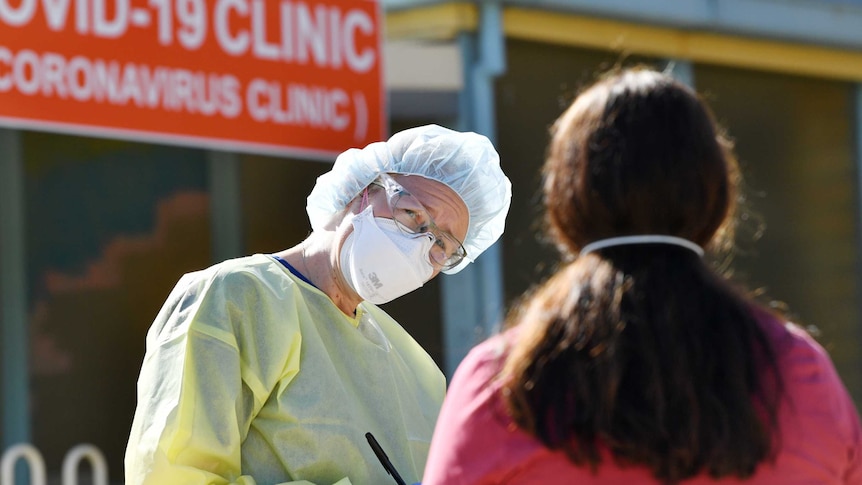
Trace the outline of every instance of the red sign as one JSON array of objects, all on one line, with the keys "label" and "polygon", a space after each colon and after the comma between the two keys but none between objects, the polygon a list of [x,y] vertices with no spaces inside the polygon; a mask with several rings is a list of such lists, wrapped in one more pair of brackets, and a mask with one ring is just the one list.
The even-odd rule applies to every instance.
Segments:
[{"label": "red sign", "polygon": [[381,61],[381,11],[377,0],[0,0],[0,124],[13,127],[181,144],[229,150],[325,157],[384,138],[386,129],[385,100]]}]

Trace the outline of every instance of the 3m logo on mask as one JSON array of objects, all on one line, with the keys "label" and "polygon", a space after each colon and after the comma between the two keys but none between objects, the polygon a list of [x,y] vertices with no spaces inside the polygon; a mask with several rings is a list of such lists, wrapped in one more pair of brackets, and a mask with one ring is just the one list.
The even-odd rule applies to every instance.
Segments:
[{"label": "3m logo on mask", "polygon": [[383,285],[376,273],[372,272],[373,273],[369,273],[368,277],[370,281],[375,288],[379,290]]},{"label": "3m logo on mask", "polygon": [[342,246],[340,256],[342,273],[348,283],[363,299],[375,304],[383,304],[420,287],[433,276],[434,268],[431,263],[428,254],[434,242],[433,238],[419,237],[402,233],[394,221],[386,218],[375,218],[373,214],[373,206],[369,205],[364,211],[352,218],[353,232],[347,236]]}]

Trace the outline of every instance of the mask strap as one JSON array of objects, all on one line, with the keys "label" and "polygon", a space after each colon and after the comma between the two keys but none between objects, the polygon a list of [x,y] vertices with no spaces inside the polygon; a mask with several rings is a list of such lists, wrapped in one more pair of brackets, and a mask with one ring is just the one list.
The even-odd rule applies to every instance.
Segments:
[{"label": "mask strap", "polygon": [[674,236],[662,235],[636,235],[634,236],[624,236],[598,240],[584,246],[580,251],[579,256],[584,256],[589,253],[605,248],[615,246],[638,244],[666,244],[679,246],[690,250],[702,257],[705,251],[698,245],[688,240]]},{"label": "mask strap", "polygon": [[361,202],[360,211],[364,210],[368,205],[368,187],[366,187],[363,192],[363,194]]}]

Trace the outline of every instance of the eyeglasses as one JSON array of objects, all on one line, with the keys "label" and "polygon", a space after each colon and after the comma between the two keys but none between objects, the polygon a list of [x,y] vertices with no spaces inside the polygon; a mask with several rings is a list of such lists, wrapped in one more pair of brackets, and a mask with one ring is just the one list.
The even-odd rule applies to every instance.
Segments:
[{"label": "eyeglasses", "polygon": [[430,260],[445,269],[450,269],[461,263],[466,256],[466,251],[461,242],[451,234],[442,230],[437,226],[424,206],[402,186],[387,174],[381,173],[372,184],[382,187],[385,191],[392,217],[400,231],[407,235],[432,235],[435,240],[429,252]]}]

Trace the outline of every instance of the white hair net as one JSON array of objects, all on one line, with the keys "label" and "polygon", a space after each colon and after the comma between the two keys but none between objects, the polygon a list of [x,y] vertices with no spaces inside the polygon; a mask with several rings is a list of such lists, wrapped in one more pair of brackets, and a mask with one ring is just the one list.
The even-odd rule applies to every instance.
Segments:
[{"label": "white hair net", "polygon": [[436,125],[427,125],[402,131],[392,136],[388,141],[372,143],[362,149],[349,149],[338,156],[331,171],[320,176],[307,200],[307,211],[313,230],[321,230],[382,172],[422,176],[443,183],[452,189],[461,197],[469,211],[469,223],[467,235],[463,243],[468,255],[462,263],[443,272],[450,274],[457,273],[494,243],[502,234],[511,199],[511,184],[500,167],[499,155],[486,137],[472,132],[458,132]]}]

